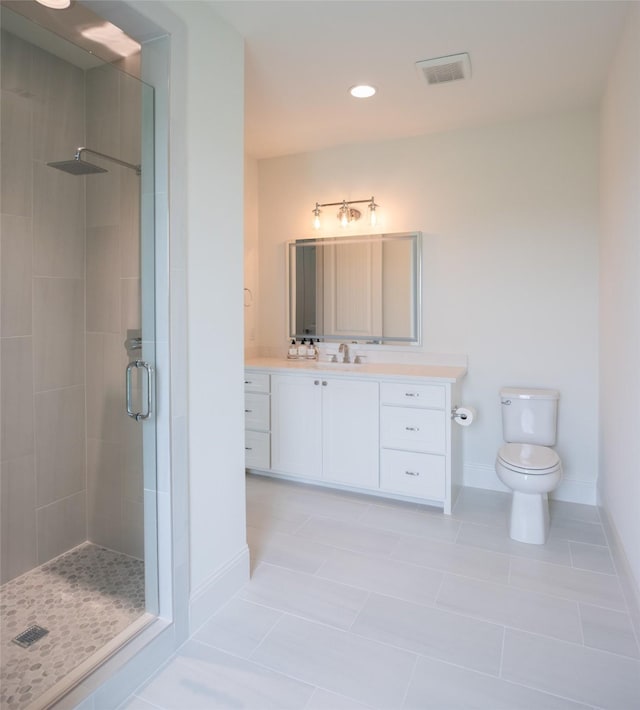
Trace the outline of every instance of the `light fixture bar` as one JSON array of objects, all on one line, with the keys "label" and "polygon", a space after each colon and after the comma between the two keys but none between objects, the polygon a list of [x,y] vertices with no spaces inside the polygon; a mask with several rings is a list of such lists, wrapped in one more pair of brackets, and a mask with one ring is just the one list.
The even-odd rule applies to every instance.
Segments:
[{"label": "light fixture bar", "polygon": [[343,200],[338,202],[328,203],[316,203],[317,208],[333,206],[340,206],[356,204],[370,203],[373,201],[373,197],[365,200]]},{"label": "light fixture bar", "polygon": [[315,229],[319,229],[321,225],[320,218],[321,208],[338,206],[340,207],[337,216],[344,228],[351,222],[358,220],[361,215],[360,211],[352,207],[352,205],[359,204],[368,204],[369,216],[371,226],[375,226],[377,222],[377,216],[376,209],[378,206],[375,202],[373,195],[370,199],[354,200],[343,200],[339,202],[321,203],[316,202],[312,211],[314,216],[313,225]]}]

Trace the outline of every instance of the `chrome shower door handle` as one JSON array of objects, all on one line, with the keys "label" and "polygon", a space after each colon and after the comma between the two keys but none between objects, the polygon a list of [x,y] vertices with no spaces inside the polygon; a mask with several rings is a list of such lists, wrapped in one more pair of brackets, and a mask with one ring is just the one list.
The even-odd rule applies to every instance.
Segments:
[{"label": "chrome shower door handle", "polygon": [[152,409],[152,367],[146,361],[138,361],[140,367],[144,368],[147,376],[146,399],[147,408],[145,413],[141,413],[137,416],[137,420],[145,420],[150,417]]},{"label": "chrome shower door handle", "polygon": [[[126,403],[127,415],[137,421],[145,420],[149,418],[151,414],[152,400],[152,369],[148,362],[140,360],[135,360],[128,364],[126,370]],[[140,369],[144,369],[147,375],[146,390],[146,412],[135,412],[132,408],[132,374],[134,369]]]}]

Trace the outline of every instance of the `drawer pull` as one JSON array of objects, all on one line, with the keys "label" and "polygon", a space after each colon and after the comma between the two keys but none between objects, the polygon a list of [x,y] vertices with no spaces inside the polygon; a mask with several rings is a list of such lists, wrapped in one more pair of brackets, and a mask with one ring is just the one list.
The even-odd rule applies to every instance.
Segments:
[{"label": "drawer pull", "polygon": [[406,425],[405,430],[409,431],[413,431],[417,432],[421,430],[420,429],[419,427],[415,427],[407,426]]},{"label": "drawer pull", "polygon": [[243,410],[246,412],[244,413],[252,413],[253,410],[247,409]]},{"label": "drawer pull", "polygon": [[253,382],[249,380],[245,380],[244,383],[245,384],[253,384]]},{"label": "drawer pull", "polygon": [[405,392],[405,396],[408,397],[419,397],[419,393],[413,392]]},{"label": "drawer pull", "polygon": [[420,472],[416,472],[410,471],[406,470],[408,471],[405,471],[405,475],[413,476],[416,477],[420,475]]},{"label": "drawer pull", "polygon": [[253,450],[252,447],[245,447],[245,451],[251,451]]}]

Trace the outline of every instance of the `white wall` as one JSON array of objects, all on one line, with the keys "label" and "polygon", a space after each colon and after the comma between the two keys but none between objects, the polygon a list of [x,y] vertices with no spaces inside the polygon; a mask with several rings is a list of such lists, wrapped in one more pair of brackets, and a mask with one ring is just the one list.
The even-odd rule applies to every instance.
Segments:
[{"label": "white wall", "polygon": [[[424,351],[434,353],[466,353],[470,368],[464,384],[464,401],[479,408],[478,422],[464,434],[466,483],[481,486],[499,486],[493,467],[501,436],[498,390],[503,385],[555,387],[561,391],[558,450],[565,464],[565,478],[557,496],[594,504],[598,454],[597,437],[598,389],[597,385],[598,333],[597,307],[598,155],[596,111],[581,112],[373,144],[353,145],[259,162],[259,344],[268,350],[286,344],[284,242],[313,235],[311,211],[315,203],[375,197],[380,206],[378,232],[423,231],[424,266],[423,315]],[[342,230],[328,207],[324,213],[323,233],[338,233]],[[354,231],[367,233],[366,223]]]},{"label": "white wall", "polygon": [[601,438],[599,490],[603,505],[623,545],[637,588],[640,588],[640,442],[637,417],[628,415],[640,401],[640,219],[640,10],[636,4],[631,13],[615,59],[610,69],[602,110],[601,178],[602,212],[602,233],[600,245],[600,325],[601,329],[600,372],[601,403],[600,408]]},{"label": "white wall", "polygon": [[179,79],[186,82],[187,104],[186,144],[187,242],[187,289],[189,401],[190,564],[192,598],[211,582],[231,560],[246,553],[244,483],[243,330],[243,183],[244,49],[241,37],[213,14],[206,4],[173,2],[172,9],[188,24],[189,36],[186,73]]}]

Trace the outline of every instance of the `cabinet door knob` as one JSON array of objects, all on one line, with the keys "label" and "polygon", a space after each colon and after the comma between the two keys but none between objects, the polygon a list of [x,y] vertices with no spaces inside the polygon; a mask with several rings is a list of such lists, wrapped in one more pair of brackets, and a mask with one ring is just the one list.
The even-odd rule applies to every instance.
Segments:
[{"label": "cabinet door knob", "polygon": [[315,384],[316,386],[319,385],[319,380],[315,380],[314,382],[314,386]]},{"label": "cabinet door knob", "polygon": [[327,384],[327,381],[322,381],[322,386],[327,386],[328,382]]},{"label": "cabinet door knob", "polygon": [[420,473],[419,472],[407,471],[409,470],[405,471],[405,475],[414,476],[416,477],[420,475]]}]

